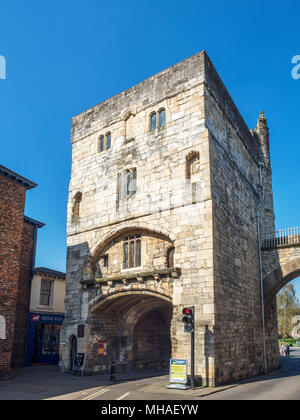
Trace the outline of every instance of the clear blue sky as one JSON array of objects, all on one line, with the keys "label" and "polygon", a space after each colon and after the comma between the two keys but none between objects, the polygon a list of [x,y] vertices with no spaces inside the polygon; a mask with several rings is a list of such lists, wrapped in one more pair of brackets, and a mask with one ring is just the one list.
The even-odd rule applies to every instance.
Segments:
[{"label": "clear blue sky", "polygon": [[62,0],[1,1],[0,18],[0,55],[5,56],[7,63],[7,80],[0,80],[0,108],[1,164],[38,183],[38,187],[27,194],[26,215],[46,223],[45,227],[39,231],[37,257],[37,264],[64,271],[66,244],[66,208],[71,162],[70,132],[72,116],[120,92],[154,74],[202,50],[206,50],[249,127],[254,127],[260,110],[265,110],[271,132],[271,157],[277,228],[300,226],[299,162],[300,148],[299,135],[300,81],[291,77],[292,57],[300,53],[299,30],[300,5],[298,1],[222,0],[191,0],[187,1],[167,0],[138,1]]}]

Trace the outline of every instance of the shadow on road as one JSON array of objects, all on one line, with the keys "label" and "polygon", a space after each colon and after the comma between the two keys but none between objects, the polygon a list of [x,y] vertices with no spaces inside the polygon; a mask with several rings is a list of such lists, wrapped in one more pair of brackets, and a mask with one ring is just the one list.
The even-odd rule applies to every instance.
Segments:
[{"label": "shadow on road", "polygon": [[164,371],[154,371],[140,372],[129,374],[117,374],[116,382],[110,381],[110,375],[75,376],[71,373],[61,373],[58,366],[49,365],[43,366],[39,365],[15,370],[11,378],[4,381],[0,381],[0,400],[40,400],[74,393],[82,391],[86,391],[103,386],[108,387],[112,385],[126,381],[141,380],[141,379],[159,377],[167,373]]}]

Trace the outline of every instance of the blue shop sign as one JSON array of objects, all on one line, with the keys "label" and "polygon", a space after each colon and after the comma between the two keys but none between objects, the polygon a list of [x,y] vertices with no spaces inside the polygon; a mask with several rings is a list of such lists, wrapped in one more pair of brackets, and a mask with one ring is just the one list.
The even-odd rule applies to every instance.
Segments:
[{"label": "blue shop sign", "polygon": [[64,317],[63,315],[53,314],[42,314],[32,313],[31,316],[31,322],[34,323],[53,323],[58,324],[63,323]]}]

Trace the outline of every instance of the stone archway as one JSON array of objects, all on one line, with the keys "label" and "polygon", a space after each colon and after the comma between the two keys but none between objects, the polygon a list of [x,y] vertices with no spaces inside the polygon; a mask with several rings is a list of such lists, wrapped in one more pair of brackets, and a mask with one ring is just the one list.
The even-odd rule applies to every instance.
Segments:
[{"label": "stone archway", "polygon": [[278,266],[264,278],[264,288],[265,310],[265,324],[266,342],[268,365],[268,369],[271,371],[278,369],[280,366],[280,359],[278,343],[278,331],[277,308],[277,303],[276,296],[282,287],[294,279],[300,276],[300,256],[286,261]]},{"label": "stone archway", "polygon": [[[112,359],[116,362],[118,370],[128,370],[149,369],[166,367],[171,356],[171,343],[170,332],[173,309],[170,297],[151,291],[130,291],[111,294],[101,299],[91,307],[91,334],[94,338],[94,358],[92,362],[98,371],[108,370]],[[98,341],[107,342],[108,353],[106,357],[97,358],[96,349]]]},{"label": "stone archway", "polygon": [[264,282],[264,291],[265,301],[269,300],[272,296],[276,295],[282,287],[294,279],[300,276],[300,257],[296,257],[298,258],[293,258],[284,263],[282,263],[275,269],[265,277]]}]

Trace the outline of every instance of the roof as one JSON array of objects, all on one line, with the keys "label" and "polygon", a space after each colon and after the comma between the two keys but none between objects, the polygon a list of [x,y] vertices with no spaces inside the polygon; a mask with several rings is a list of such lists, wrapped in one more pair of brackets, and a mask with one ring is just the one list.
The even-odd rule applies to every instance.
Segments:
[{"label": "roof", "polygon": [[22,185],[27,189],[31,189],[36,187],[38,185],[37,184],[16,173],[5,167],[1,165],[0,166],[0,175],[4,176],[12,180],[17,183]]},{"label": "roof", "polygon": [[39,273],[50,276],[54,277],[65,278],[66,274],[62,272],[61,272],[51,269],[44,267],[36,267],[34,271],[36,274]]},{"label": "roof", "polygon": [[24,216],[24,222],[37,226],[39,228],[43,228],[41,227],[45,226],[45,224],[41,222],[37,221],[26,216]]}]

